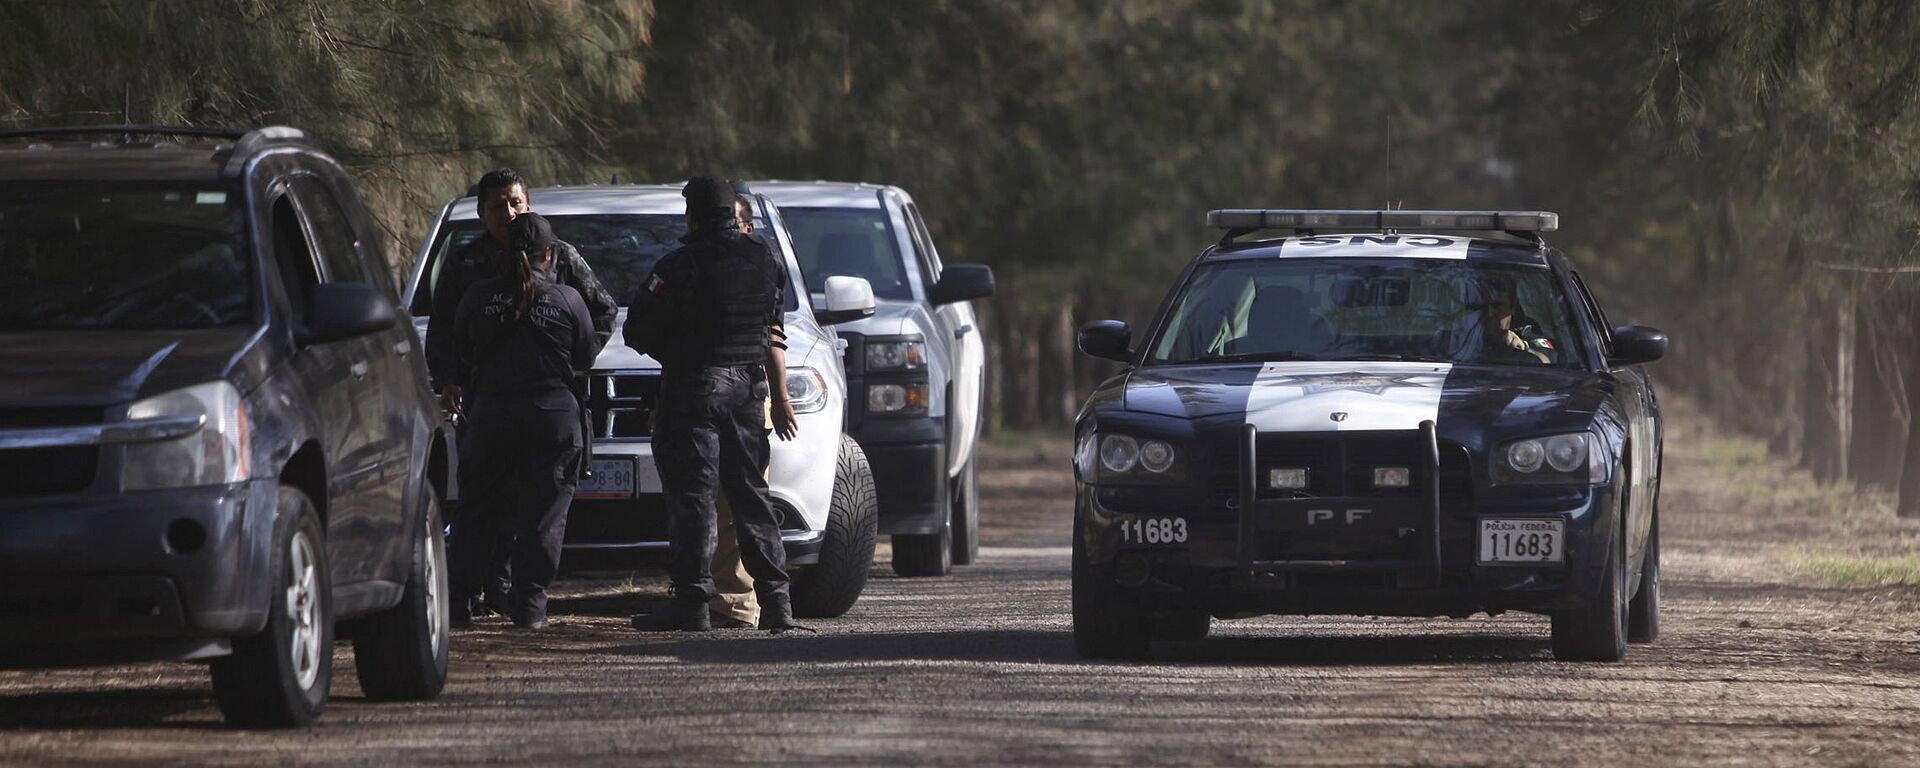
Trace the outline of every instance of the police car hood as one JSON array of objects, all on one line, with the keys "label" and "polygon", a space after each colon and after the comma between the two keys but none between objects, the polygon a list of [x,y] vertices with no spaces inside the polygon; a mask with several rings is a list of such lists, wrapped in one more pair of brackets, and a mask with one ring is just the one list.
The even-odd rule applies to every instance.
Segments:
[{"label": "police car hood", "polygon": [[1124,394],[1125,410],[1191,419],[1241,420],[1264,432],[1399,430],[1417,429],[1423,421],[1434,421],[1443,433],[1459,430],[1583,428],[1606,399],[1608,383],[1602,376],[1574,369],[1391,362],[1300,361],[1221,365],[1198,365],[1143,368],[1129,375]]},{"label": "police car hood", "polygon": [[243,390],[251,387],[238,360],[257,341],[256,328],[179,331],[79,331],[0,333],[0,392],[0,407],[114,406],[176,388],[223,379],[234,380]]}]

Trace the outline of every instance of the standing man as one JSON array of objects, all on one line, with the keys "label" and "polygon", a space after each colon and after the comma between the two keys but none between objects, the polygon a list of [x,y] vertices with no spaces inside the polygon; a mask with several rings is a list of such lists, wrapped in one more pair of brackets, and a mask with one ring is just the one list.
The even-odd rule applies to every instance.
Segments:
[{"label": "standing man", "polygon": [[[479,218],[486,233],[445,256],[432,287],[432,308],[425,340],[425,353],[431,378],[441,394],[442,405],[448,412],[464,418],[463,393],[469,382],[462,381],[454,363],[455,345],[452,340],[455,312],[470,287],[483,280],[507,275],[513,266],[508,262],[509,226],[515,218],[532,211],[526,180],[508,167],[484,173],[473,188]],[[579,293],[590,313],[595,337],[603,346],[610,337],[618,307],[574,247],[556,238],[550,269],[552,283],[571,287]],[[484,605],[497,612],[505,613],[512,528],[503,528],[488,563]],[[456,447],[461,455],[471,455],[471,431],[463,428],[456,434]],[[452,623],[462,627],[471,616],[472,606],[452,606]],[[464,509],[450,510],[453,540],[462,536]]]},{"label": "standing man", "polygon": [[736,193],[723,179],[701,175],[686,184],[688,233],[680,247],[660,260],[631,308],[624,332],[627,344],[662,363],[663,384],[654,449],[667,499],[673,596],[665,611],[634,618],[635,628],[648,631],[706,631],[712,628],[708,605],[716,593],[711,568],[716,536],[715,492],[724,492],[733,513],[742,562],[752,577],[761,612],[759,626],[777,635],[794,628],[779,518],[768,500],[765,477],[768,455],[766,399],[771,395],[767,366],[773,328],[781,323],[788,275],[760,238],[740,232],[735,212]]}]

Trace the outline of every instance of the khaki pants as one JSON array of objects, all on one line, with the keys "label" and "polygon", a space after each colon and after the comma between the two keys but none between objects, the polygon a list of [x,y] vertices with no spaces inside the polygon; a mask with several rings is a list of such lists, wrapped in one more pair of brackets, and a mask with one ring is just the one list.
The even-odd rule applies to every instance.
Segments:
[{"label": "khaki pants", "polygon": [[[741,561],[738,540],[730,507],[723,494],[716,494],[716,549],[710,565],[716,594],[709,602],[709,610],[716,615],[734,618],[757,626],[760,612],[760,608],[754,589],[754,582]],[[770,401],[767,405],[767,427],[771,429]]]}]

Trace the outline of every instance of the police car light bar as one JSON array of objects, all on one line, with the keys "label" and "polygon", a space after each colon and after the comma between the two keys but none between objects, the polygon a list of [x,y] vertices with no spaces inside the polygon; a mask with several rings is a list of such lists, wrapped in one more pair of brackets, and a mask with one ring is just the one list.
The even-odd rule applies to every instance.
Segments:
[{"label": "police car light bar", "polygon": [[1209,226],[1232,230],[1285,229],[1446,230],[1487,230],[1517,232],[1548,232],[1557,230],[1557,213],[1541,211],[1360,210],[1264,209],[1222,209],[1210,211],[1207,216]]}]

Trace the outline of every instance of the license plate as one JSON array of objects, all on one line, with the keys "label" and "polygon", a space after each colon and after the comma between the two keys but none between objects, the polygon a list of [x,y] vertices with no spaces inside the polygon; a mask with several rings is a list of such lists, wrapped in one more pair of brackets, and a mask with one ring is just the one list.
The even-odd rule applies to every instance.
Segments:
[{"label": "license plate", "polygon": [[1564,521],[1559,519],[1480,519],[1478,559],[1481,564],[1559,563],[1564,561]]},{"label": "license plate", "polygon": [[615,458],[611,459],[595,458],[592,462],[592,476],[581,480],[574,494],[575,498],[598,499],[630,499],[634,497],[636,484],[636,470],[634,460],[629,458]]}]

